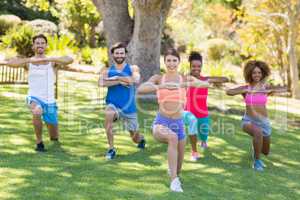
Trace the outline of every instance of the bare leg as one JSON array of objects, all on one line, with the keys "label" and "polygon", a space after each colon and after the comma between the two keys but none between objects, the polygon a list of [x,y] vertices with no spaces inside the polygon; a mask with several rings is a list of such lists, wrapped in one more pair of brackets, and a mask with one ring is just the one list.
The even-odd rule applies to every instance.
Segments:
[{"label": "bare leg", "polygon": [[261,129],[250,123],[249,124],[245,124],[243,127],[243,130],[251,136],[252,136],[253,140],[254,153],[255,159],[260,159],[260,154],[262,150],[263,141],[263,137]]},{"label": "bare leg", "polygon": [[59,137],[58,125],[47,124],[48,132],[49,132],[50,140],[54,141],[58,141]]},{"label": "bare leg", "polygon": [[191,135],[189,136],[190,140],[191,146],[193,152],[197,152],[197,136],[195,135]]},{"label": "bare leg", "polygon": [[179,175],[181,171],[183,161],[184,157],[184,156],[185,140],[180,140],[178,143],[178,158],[177,171],[177,175]]},{"label": "bare leg", "polygon": [[145,137],[142,135],[137,131],[128,131],[130,132],[130,136],[131,136],[133,142],[136,143],[138,143]]},{"label": "bare leg", "polygon": [[270,136],[268,137],[263,137],[263,138],[262,153],[267,156],[269,154],[270,150],[270,146],[271,140]]},{"label": "bare leg", "polygon": [[155,139],[159,141],[164,143],[168,143],[168,163],[170,171],[171,180],[174,180],[177,176],[178,156],[178,138],[176,134],[168,128],[161,125],[155,125],[153,129],[153,134]]},{"label": "bare leg", "polygon": [[42,132],[43,124],[41,118],[41,116],[43,112],[42,108],[38,106],[35,102],[33,102],[30,104],[30,108],[33,115],[32,123],[33,123],[35,133],[36,137],[36,143],[38,144],[42,142]]},{"label": "bare leg", "polygon": [[112,109],[111,108],[107,108],[105,111],[105,119],[104,124],[107,137],[108,143],[110,149],[114,147],[114,138],[112,129],[113,127],[113,123],[117,113]]}]

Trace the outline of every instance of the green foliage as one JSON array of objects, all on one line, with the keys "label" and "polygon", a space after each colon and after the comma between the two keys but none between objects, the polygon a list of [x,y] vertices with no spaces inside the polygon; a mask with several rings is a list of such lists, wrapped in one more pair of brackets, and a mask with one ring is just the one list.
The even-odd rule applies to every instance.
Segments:
[{"label": "green foliage", "polygon": [[92,64],[96,66],[102,66],[100,65],[108,66],[109,64],[108,49],[106,47],[102,47],[100,48],[92,49],[92,54],[91,56],[92,60]]},{"label": "green foliage", "polygon": [[87,46],[81,49],[80,50],[80,61],[78,62],[90,65],[99,66],[108,66],[109,62],[108,51],[106,47],[102,48],[103,47],[97,48],[91,48]]},{"label": "green foliage", "polygon": [[21,19],[18,17],[14,15],[1,15],[0,18],[0,35],[4,35],[6,31],[7,31],[15,26],[19,25],[21,23]]},{"label": "green foliage", "polygon": [[226,69],[224,62],[210,62],[205,65],[205,70],[209,75],[210,76],[216,76],[218,77],[223,76],[228,77],[231,81],[234,80],[235,75],[234,72],[230,71],[231,70]]},{"label": "green foliage", "polygon": [[188,61],[181,61],[179,69],[179,71],[181,74],[185,74],[186,75],[190,73],[190,65]]},{"label": "green foliage", "polygon": [[81,49],[81,61],[86,64],[92,64],[93,60],[92,59],[92,52],[90,48],[89,47],[85,47]]},{"label": "green foliage", "polygon": [[52,7],[50,5],[52,4],[49,4],[50,7],[46,9],[40,9],[39,6],[42,6],[43,3],[54,2],[56,1],[52,0],[50,1],[42,0],[1,0],[0,3],[0,14],[13,14],[18,16],[22,19],[25,20],[44,19],[45,19],[56,22],[59,21],[57,20],[59,19],[52,15],[51,11]]},{"label": "green foliage", "polygon": [[50,55],[56,55],[54,56],[62,55],[60,56],[74,54],[78,49],[75,44],[75,41],[73,36],[71,35],[63,35],[59,37],[58,35],[54,35],[53,37],[48,37],[48,43],[47,54]]},{"label": "green foliage", "polygon": [[[242,0],[204,0],[204,2],[209,3],[219,3],[234,9],[238,9],[238,7],[242,4]],[[203,0],[198,0],[198,2],[203,2]]]},{"label": "green foliage", "polygon": [[207,55],[209,60],[215,61],[219,61],[225,56],[227,48],[227,42],[225,40],[221,39],[212,39],[207,41]]},{"label": "green foliage", "polygon": [[63,12],[59,15],[61,15],[62,21],[67,28],[72,32],[74,33],[77,41],[80,46],[84,46],[88,44],[92,45],[90,46],[95,46],[95,44],[91,44],[90,41],[92,41],[93,37],[97,37],[95,36],[95,32],[94,30],[101,20],[101,17],[95,6],[92,2],[91,0],[68,0],[67,3],[62,6]]},{"label": "green foliage", "polygon": [[31,56],[33,55],[32,44],[32,38],[34,35],[35,34],[33,30],[30,26],[26,25],[21,25],[23,26],[17,26],[9,30],[5,35],[1,37],[2,43],[3,46],[7,48],[14,48],[19,55],[24,56]]}]

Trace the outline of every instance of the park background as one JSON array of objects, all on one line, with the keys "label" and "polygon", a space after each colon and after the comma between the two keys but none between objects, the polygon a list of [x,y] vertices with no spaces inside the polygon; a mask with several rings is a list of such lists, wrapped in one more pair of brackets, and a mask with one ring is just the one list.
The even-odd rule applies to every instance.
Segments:
[{"label": "park background", "polygon": [[[24,103],[28,85],[10,84],[0,84],[0,199],[250,199],[300,199],[300,146],[300,85],[299,80],[300,58],[300,1],[296,0],[193,0],[137,0],[133,1],[121,0],[1,0],[0,5],[0,59],[7,59],[17,56],[32,56],[31,48],[32,36],[38,33],[47,34],[49,47],[46,55],[59,56],[68,55],[75,58],[74,67],[93,68],[97,71],[110,64],[107,47],[118,41],[128,42],[129,52],[128,62],[140,65],[143,81],[154,74],[164,70],[161,54],[169,47],[175,47],[181,52],[182,60],[179,71],[186,73],[189,67],[186,56],[193,50],[200,51],[204,57],[204,74],[210,76],[226,76],[230,78],[230,84],[210,89],[208,102],[213,124],[208,149],[201,153],[201,159],[195,163],[189,161],[190,148],[187,143],[182,175],[184,194],[169,194],[166,158],[166,147],[155,142],[151,135],[151,123],[157,111],[156,102],[138,102],[141,131],[145,134],[148,141],[148,148],[140,153],[120,125],[115,128],[118,159],[108,162],[103,158],[107,147],[103,125],[103,115],[105,90],[97,87],[98,74],[90,74],[59,71],[58,98],[61,141],[61,145],[54,145],[48,141],[46,128],[44,134],[46,146],[49,150],[46,154],[38,154],[34,152],[34,138],[30,114]],[[223,88],[243,84],[242,65],[249,59],[265,60],[272,68],[272,74],[268,82],[275,85],[286,85],[288,89],[286,93],[271,97],[268,106],[273,129],[271,155],[265,159],[268,168],[262,173],[257,173],[251,168],[250,139],[240,128],[240,122],[244,107],[241,97],[227,97]]]}]

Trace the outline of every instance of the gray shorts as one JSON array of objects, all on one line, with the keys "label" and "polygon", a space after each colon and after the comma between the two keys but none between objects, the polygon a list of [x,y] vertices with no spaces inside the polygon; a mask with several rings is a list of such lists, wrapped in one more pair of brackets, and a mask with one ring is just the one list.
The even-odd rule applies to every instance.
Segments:
[{"label": "gray shorts", "polygon": [[116,119],[115,117],[114,121],[120,120],[119,119],[123,121],[124,122],[124,126],[127,131],[134,131],[134,132],[138,131],[138,126],[137,113],[130,113],[130,114],[122,112],[123,111],[112,104],[108,104],[107,107],[115,111],[116,113]]},{"label": "gray shorts", "polygon": [[254,118],[247,115],[244,115],[242,119],[242,128],[245,125],[250,123],[256,126],[261,129],[264,137],[269,137],[271,134],[271,127],[270,122],[268,118]]}]

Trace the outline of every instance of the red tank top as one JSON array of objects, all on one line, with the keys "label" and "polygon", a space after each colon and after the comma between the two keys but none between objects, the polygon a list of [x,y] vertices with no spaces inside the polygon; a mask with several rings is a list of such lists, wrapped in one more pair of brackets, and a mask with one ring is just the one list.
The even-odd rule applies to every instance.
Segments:
[{"label": "red tank top", "polygon": [[[207,117],[209,113],[208,112],[207,98],[208,96],[208,88],[203,88],[189,87],[187,90],[187,98],[185,108],[185,110],[189,111],[194,114],[197,118],[202,118]],[[209,78],[203,77],[202,76],[198,79],[205,81]]]}]

